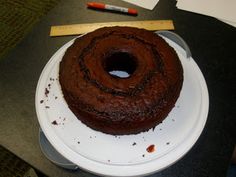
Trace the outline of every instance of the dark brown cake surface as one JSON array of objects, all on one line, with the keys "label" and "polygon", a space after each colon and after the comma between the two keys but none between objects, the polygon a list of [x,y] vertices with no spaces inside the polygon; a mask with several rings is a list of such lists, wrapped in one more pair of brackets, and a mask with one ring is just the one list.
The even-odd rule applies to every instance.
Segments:
[{"label": "dark brown cake surface", "polygon": [[[72,46],[68,48],[60,64],[59,75],[59,79],[64,97],[69,107],[79,120],[93,129],[106,133],[115,135],[134,134],[149,130],[164,120],[174,106],[182,88],[183,78],[183,71],[181,63],[174,49],[167,44],[162,38],[152,32],[142,29],[127,27],[106,27],[94,31],[76,39]],[[130,75],[124,78],[112,75],[110,71],[124,71]]]}]

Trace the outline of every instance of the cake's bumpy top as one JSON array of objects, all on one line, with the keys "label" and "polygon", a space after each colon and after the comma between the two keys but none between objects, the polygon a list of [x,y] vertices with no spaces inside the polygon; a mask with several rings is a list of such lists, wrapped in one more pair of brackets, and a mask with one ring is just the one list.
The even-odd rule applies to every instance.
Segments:
[{"label": "cake's bumpy top", "polygon": [[[68,48],[60,64],[59,75],[59,79],[64,97],[69,107],[79,120],[93,129],[106,133],[115,135],[134,134],[153,128],[165,118],[174,106],[182,88],[183,78],[183,70],[179,59],[175,51],[160,37],[152,32],[142,29],[127,27],[108,27],[101,28],[76,39],[72,46]],[[123,78],[112,75],[110,72],[115,70],[129,72],[129,77]]]}]

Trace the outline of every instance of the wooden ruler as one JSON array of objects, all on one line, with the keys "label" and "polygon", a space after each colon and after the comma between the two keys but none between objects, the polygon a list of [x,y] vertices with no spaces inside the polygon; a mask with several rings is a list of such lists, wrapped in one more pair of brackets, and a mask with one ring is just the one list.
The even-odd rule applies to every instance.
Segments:
[{"label": "wooden ruler", "polygon": [[126,26],[133,27],[142,28],[153,31],[158,30],[174,30],[173,20],[150,20],[148,21],[135,21],[115,22],[95,23],[80,24],[66,25],[57,26],[53,26],[51,27],[50,36],[57,36],[76,35],[86,33],[93,31],[96,29],[103,27],[120,26]]}]

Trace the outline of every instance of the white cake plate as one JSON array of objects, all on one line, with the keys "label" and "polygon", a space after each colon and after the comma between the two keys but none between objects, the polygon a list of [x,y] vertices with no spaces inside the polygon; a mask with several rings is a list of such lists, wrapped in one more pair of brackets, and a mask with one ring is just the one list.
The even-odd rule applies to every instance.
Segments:
[{"label": "white cake plate", "polygon": [[[187,153],[195,143],[199,137],[205,125],[207,118],[209,103],[208,92],[205,80],[199,68],[193,59],[187,59],[184,51],[180,46],[166,38],[164,38],[176,51],[181,61],[184,71],[184,81],[182,90],[175,106],[169,114],[167,118],[153,130],[135,135],[114,136],[102,133],[94,130],[81,123],[69,109],[63,97],[58,79],[59,64],[67,48],[72,44],[74,40],[70,41],[59,49],[52,57],[46,65],[42,72],[38,82],[35,101],[37,115],[40,126],[46,137],[52,146],[64,157],[74,164],[85,170],[95,174],[106,176],[134,176],[147,175],[161,170],[169,166],[177,161]],[[154,145],[154,151],[150,153],[146,150],[150,145]]]}]

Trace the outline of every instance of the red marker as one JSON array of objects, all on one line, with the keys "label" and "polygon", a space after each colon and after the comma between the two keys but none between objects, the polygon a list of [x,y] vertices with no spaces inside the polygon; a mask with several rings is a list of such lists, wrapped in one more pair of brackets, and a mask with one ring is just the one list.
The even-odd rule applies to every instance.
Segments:
[{"label": "red marker", "polygon": [[94,2],[89,2],[88,4],[87,2],[87,7],[92,8],[98,9],[102,9],[114,11],[126,13],[133,15],[137,15],[138,14],[137,10],[130,8],[126,8],[112,5],[100,3]]}]

